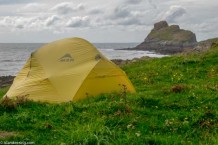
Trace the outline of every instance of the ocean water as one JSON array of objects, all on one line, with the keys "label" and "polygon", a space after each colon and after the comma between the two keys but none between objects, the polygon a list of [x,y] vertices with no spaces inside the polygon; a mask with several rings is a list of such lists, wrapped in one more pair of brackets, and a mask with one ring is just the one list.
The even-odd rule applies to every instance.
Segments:
[{"label": "ocean water", "polygon": [[[0,43],[0,76],[12,75],[16,75],[23,66],[28,58],[29,58],[30,54],[38,48],[44,45],[43,43]],[[112,59],[121,59],[125,60],[128,59],[139,58],[143,56],[156,57],[162,57],[165,55],[156,54],[152,52],[146,51],[123,50],[119,50],[117,49],[126,48],[130,48],[134,47],[139,43],[97,43],[93,44],[98,48],[98,50],[102,52],[107,58]]]}]

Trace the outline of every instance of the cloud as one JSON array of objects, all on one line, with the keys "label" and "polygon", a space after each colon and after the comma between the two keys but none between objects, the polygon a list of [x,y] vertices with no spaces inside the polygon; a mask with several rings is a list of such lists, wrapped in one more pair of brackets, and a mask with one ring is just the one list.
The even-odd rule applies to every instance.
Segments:
[{"label": "cloud", "polygon": [[56,4],[55,6],[51,8],[51,11],[53,11],[57,13],[58,14],[62,15],[69,14],[75,11],[84,10],[85,8],[84,4],[81,4],[81,3],[77,5],[75,5],[71,2],[64,2],[62,3]]},{"label": "cloud", "polygon": [[186,13],[186,9],[181,6],[175,5],[171,6],[170,6],[169,10],[166,12],[162,18],[163,20],[167,20],[169,22],[175,22],[176,19],[182,16]]},{"label": "cloud", "polygon": [[48,17],[45,21],[45,25],[48,26],[52,26],[56,24],[60,19],[58,16],[54,15],[50,17]]},{"label": "cloud", "polygon": [[23,29],[25,24],[25,22],[26,24],[28,20],[26,18],[20,17],[13,17],[8,16],[4,17],[4,18],[0,20],[0,25],[4,27],[11,27],[19,29]]},{"label": "cloud", "polygon": [[6,5],[13,4],[26,3],[33,1],[36,1],[34,0],[0,0],[0,5]]},{"label": "cloud", "polygon": [[74,9],[75,10],[84,10],[85,9],[85,5],[81,3],[77,5]]},{"label": "cloud", "polygon": [[41,30],[45,28],[45,20],[44,18],[36,17],[28,17],[12,16],[7,16],[0,19],[0,26],[4,27],[5,28],[9,28],[11,30],[17,30],[22,29],[26,31],[32,30],[30,31],[36,31],[41,29]]},{"label": "cloud", "polygon": [[[216,28],[218,21],[216,14],[218,9],[218,0],[211,0],[209,3],[204,0],[196,1],[198,0],[164,0],[120,0],[107,3],[101,0],[90,1],[68,0],[63,1],[59,0],[0,0],[0,29],[1,37],[5,39],[12,40],[12,37],[6,37],[3,33],[4,32],[14,37],[14,33],[19,33],[27,38],[36,33],[42,36],[48,35],[48,39],[55,37],[54,32],[60,32],[57,36],[65,36],[77,33],[82,28],[83,32],[95,34],[96,33],[102,34],[102,36],[97,38],[92,36],[89,38],[96,41],[103,40],[108,37],[112,41],[116,39],[113,37],[121,32],[127,37],[121,39],[131,40],[129,33],[134,34],[138,39],[141,35],[140,41],[146,37],[146,33],[149,33],[152,28],[154,23],[164,19],[170,23],[179,24],[182,28],[196,32],[197,37],[203,38],[218,35]],[[108,36],[106,32],[110,32],[112,36]],[[23,40],[28,42],[28,39]],[[39,37],[35,39],[42,39]]]},{"label": "cloud", "polygon": [[103,14],[105,12],[103,10],[97,7],[96,7],[94,8],[93,8],[88,11],[90,15],[91,14]]},{"label": "cloud", "polygon": [[126,3],[129,4],[138,4],[142,2],[142,0],[126,0]]},{"label": "cloud", "polygon": [[144,15],[144,12],[132,9],[132,8],[124,6],[118,6],[120,7],[116,7],[113,11],[111,15],[110,15],[108,19],[110,20],[109,24],[117,25],[121,25],[125,26],[130,25],[142,25],[143,23],[142,24],[143,19],[142,19]]},{"label": "cloud", "polygon": [[113,16],[115,18],[119,18],[128,17],[130,14],[130,10],[126,7],[117,7],[114,9]]},{"label": "cloud", "polygon": [[20,12],[38,12],[43,10],[46,6],[46,4],[34,3],[31,3],[27,4],[23,7],[18,10]]},{"label": "cloud", "polygon": [[56,5],[52,8],[50,9],[53,11],[57,12],[59,14],[65,14],[73,12],[73,8],[72,7],[73,3],[63,2],[65,3],[61,3]]},{"label": "cloud", "polygon": [[148,3],[155,9],[157,9],[157,7],[153,2],[153,0],[148,0]]},{"label": "cloud", "polygon": [[21,17],[17,17],[14,22],[14,27],[18,29],[22,29],[26,26],[24,25],[28,23],[28,19],[26,18]]},{"label": "cloud", "polygon": [[142,25],[141,21],[135,17],[129,17],[131,18],[126,18],[116,22],[118,23],[116,24],[121,25]]},{"label": "cloud", "polygon": [[90,20],[88,16],[82,16],[84,17],[76,16],[74,17],[72,17],[66,24],[67,27],[72,27],[70,28],[77,27],[85,27],[90,26]]},{"label": "cloud", "polygon": [[4,27],[9,26],[13,24],[13,21],[9,18],[11,17],[7,16],[0,19],[0,26]]},{"label": "cloud", "polygon": [[16,25],[16,28],[21,29],[25,28],[24,27],[24,25],[20,24]]}]

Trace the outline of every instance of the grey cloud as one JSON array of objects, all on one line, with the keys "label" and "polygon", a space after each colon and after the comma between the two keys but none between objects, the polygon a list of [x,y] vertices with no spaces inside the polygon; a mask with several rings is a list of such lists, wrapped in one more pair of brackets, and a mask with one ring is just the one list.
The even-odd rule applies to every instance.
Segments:
[{"label": "grey cloud", "polygon": [[5,26],[3,27],[8,26],[14,25],[13,24],[14,22],[13,21],[9,16],[7,16],[1,19],[0,20],[0,26]]},{"label": "grey cloud", "polygon": [[36,3],[29,3],[27,4],[23,7],[17,10],[20,12],[37,12],[42,11],[46,8],[46,4]]},{"label": "grey cloud", "polygon": [[[142,25],[141,19],[142,20],[143,20],[141,16],[142,12],[140,11],[134,11],[129,7],[122,6],[124,7],[122,7],[120,6],[115,8],[112,14],[109,18],[110,21],[115,25]],[[141,17],[138,17],[139,16]]]},{"label": "grey cloud", "polygon": [[112,18],[121,18],[128,17],[130,14],[130,10],[126,7],[116,7],[114,10],[113,15],[112,13]]},{"label": "grey cloud", "polygon": [[53,16],[52,16],[48,18],[47,19],[45,22],[46,27],[47,26],[51,26],[55,24],[58,20],[59,20],[61,19],[57,16],[55,15]]},{"label": "grey cloud", "polygon": [[86,7],[82,4],[74,5],[73,3],[69,2],[62,2],[64,3],[60,3],[51,8],[51,11],[54,11],[58,13],[59,14],[63,15],[71,13],[75,11],[84,10],[85,8]]},{"label": "grey cloud", "polygon": [[86,27],[90,25],[90,20],[88,16],[81,17],[77,16],[76,17],[72,17],[66,24],[67,27]]},{"label": "grey cloud", "polygon": [[33,17],[28,18],[24,17],[11,16],[7,16],[1,19],[0,20],[0,26],[7,28],[9,28],[13,30],[14,28],[17,29],[24,29],[25,27],[25,30],[32,30],[34,31],[42,29],[45,27],[45,22],[47,23],[49,22],[47,18],[47,21],[45,18]]},{"label": "grey cloud", "polygon": [[127,0],[126,3],[129,4],[138,4],[142,2],[142,0]]},{"label": "grey cloud", "polygon": [[55,11],[59,14],[65,14],[69,13],[73,11],[73,9],[71,5],[71,3],[61,3],[56,5],[50,10]]},{"label": "grey cloud", "polygon": [[28,19],[22,18],[24,17],[20,17],[14,16],[16,17],[12,16],[5,16],[7,17],[3,17],[0,21],[0,25],[4,27],[8,27],[17,28],[19,29],[24,28],[24,25],[27,20]]},{"label": "grey cloud", "polygon": [[20,17],[14,17],[6,16],[8,17],[4,17],[4,18],[0,20],[0,25],[4,27],[11,27],[19,29],[23,29],[24,27],[25,22],[26,20]]},{"label": "grey cloud", "polygon": [[119,25],[142,25],[142,22],[138,19],[135,17],[129,17],[131,18],[126,18],[121,20],[116,23]]},{"label": "grey cloud", "polygon": [[153,0],[148,0],[148,3],[155,9],[157,9],[157,7],[153,2]]},{"label": "grey cloud", "polygon": [[184,15],[186,12],[185,8],[184,8],[180,6],[174,5],[175,6],[171,6],[169,10],[166,12],[162,18],[163,19],[167,20],[169,22],[175,22],[176,19]]},{"label": "grey cloud", "polygon": [[94,8],[90,10],[89,9],[89,14],[100,14],[105,12],[101,9],[99,8],[98,8]]},{"label": "grey cloud", "polygon": [[4,5],[13,4],[25,3],[29,3],[33,1],[37,1],[35,0],[0,0],[0,5]]},{"label": "grey cloud", "polygon": [[16,28],[21,29],[25,28],[24,27],[24,25],[20,24],[16,25]]},{"label": "grey cloud", "polygon": [[81,3],[77,5],[74,9],[75,10],[84,10],[85,9],[85,5]]}]

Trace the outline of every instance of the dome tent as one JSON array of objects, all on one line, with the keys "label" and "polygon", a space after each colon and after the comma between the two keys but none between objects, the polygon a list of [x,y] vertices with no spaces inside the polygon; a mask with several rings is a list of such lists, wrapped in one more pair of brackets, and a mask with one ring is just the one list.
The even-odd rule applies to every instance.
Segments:
[{"label": "dome tent", "polygon": [[80,38],[68,38],[66,39],[60,40],[47,44],[33,52],[22,69],[20,71],[14,80],[12,85],[4,97],[8,96],[7,97],[12,99],[20,96],[24,96],[31,100],[44,102],[57,103],[80,100],[85,98],[88,96],[95,96],[103,93],[118,92],[122,92],[125,85],[127,92],[136,92],[132,84],[124,72],[117,66],[112,62],[102,55],[92,44],[85,40]]}]

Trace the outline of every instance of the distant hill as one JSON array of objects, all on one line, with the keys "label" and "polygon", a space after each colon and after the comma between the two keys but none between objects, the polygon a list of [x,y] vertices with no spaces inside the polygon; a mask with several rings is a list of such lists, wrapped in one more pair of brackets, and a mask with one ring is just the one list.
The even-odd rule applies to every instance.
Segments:
[{"label": "distant hill", "polygon": [[181,52],[186,48],[194,48],[197,44],[196,37],[194,33],[190,31],[181,29],[180,28],[178,25],[171,25],[170,27],[166,21],[161,21],[159,22],[154,24],[154,27],[142,43],[135,47],[134,49],[141,50],[145,50],[154,51],[166,54],[172,54]]}]

